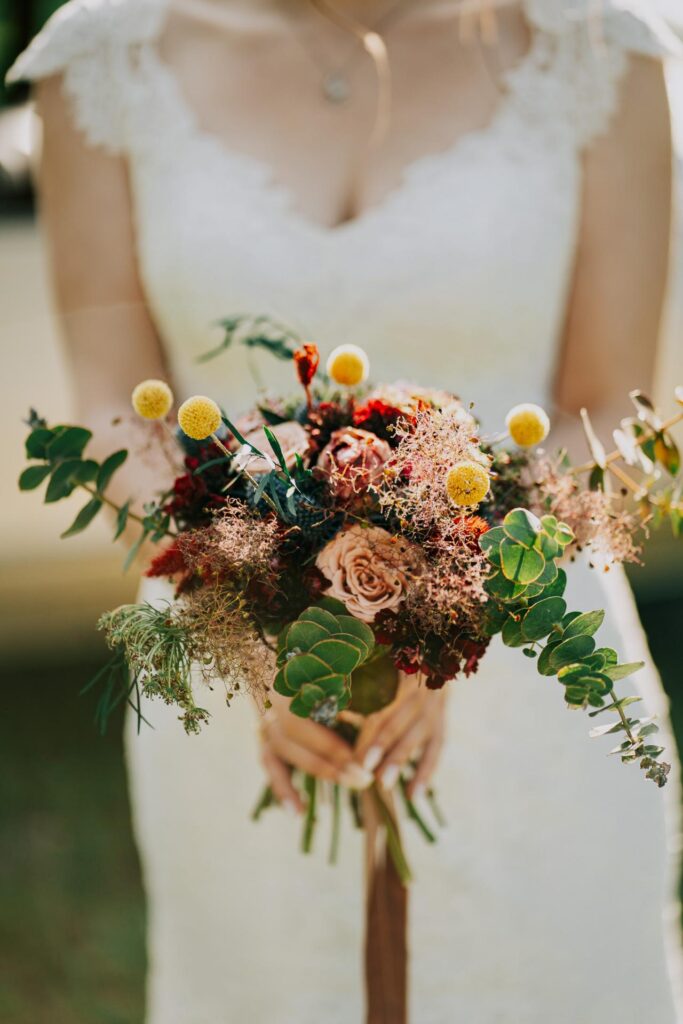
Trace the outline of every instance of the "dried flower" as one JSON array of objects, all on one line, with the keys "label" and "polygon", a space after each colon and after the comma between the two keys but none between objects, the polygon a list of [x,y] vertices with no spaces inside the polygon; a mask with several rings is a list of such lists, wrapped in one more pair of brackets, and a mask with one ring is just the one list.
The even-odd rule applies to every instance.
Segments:
[{"label": "dried flower", "polygon": [[369,360],[364,350],[355,345],[348,344],[336,347],[328,358],[326,370],[329,376],[336,383],[344,386],[355,387],[367,379],[369,372]]},{"label": "dried flower", "polygon": [[520,447],[532,447],[541,443],[548,435],[550,428],[550,421],[548,415],[542,407],[534,404],[521,404],[512,408],[508,413],[506,419],[506,426],[513,441]]},{"label": "dried flower", "polygon": [[464,461],[455,465],[448,471],[445,483],[446,491],[450,500],[454,505],[466,507],[478,505],[486,496],[489,490],[490,482],[489,474],[483,465],[476,461]]},{"label": "dried flower", "polygon": [[164,419],[168,414],[173,404],[174,398],[172,390],[165,381],[154,379],[149,379],[138,384],[134,389],[131,396],[131,403],[136,413],[144,419],[153,420]]},{"label": "dried flower", "polygon": [[178,422],[180,427],[187,436],[195,440],[203,440],[213,435],[221,423],[221,412],[216,402],[206,396],[193,396],[182,403],[178,411]]},{"label": "dried flower", "polygon": [[389,444],[372,433],[351,427],[347,427],[336,431],[332,435],[329,442],[320,454],[317,465],[318,471],[328,477],[331,489],[338,498],[344,501],[366,492],[368,488],[380,478],[385,464],[390,458],[392,454]]},{"label": "dried flower", "polygon": [[419,568],[419,555],[406,540],[394,537],[383,529],[376,527],[363,528],[358,524],[338,534],[319,554],[315,564],[330,582],[329,595],[343,602],[351,614],[365,622],[372,622],[379,611],[396,608],[403,600],[409,576]]},{"label": "dried flower", "polygon": [[306,343],[295,351],[293,356],[299,380],[306,390],[311,383],[317,371],[320,361],[320,356],[319,351],[316,345],[311,343]]}]

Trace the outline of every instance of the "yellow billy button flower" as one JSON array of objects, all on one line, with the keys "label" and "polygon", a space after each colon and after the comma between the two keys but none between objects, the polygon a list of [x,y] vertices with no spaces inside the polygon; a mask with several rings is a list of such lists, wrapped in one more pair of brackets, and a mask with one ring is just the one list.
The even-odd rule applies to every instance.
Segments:
[{"label": "yellow billy button flower", "polygon": [[214,400],[204,396],[193,396],[182,403],[178,411],[178,423],[183,432],[189,437],[195,440],[203,440],[213,435],[220,425],[221,421],[221,412]]},{"label": "yellow billy button flower", "polygon": [[369,372],[369,361],[366,353],[358,346],[349,344],[340,346],[333,350],[328,359],[326,367],[329,377],[337,384],[352,387],[357,386],[367,379]]},{"label": "yellow billy button flower", "polygon": [[172,390],[165,381],[154,379],[149,379],[138,384],[134,389],[131,396],[131,402],[135,411],[140,417],[150,420],[157,420],[164,419],[168,414],[173,404],[174,398]]},{"label": "yellow billy button flower", "polygon": [[532,447],[544,441],[550,431],[550,421],[548,415],[542,407],[534,404],[520,404],[511,409],[506,418],[506,426],[513,441],[520,447]]},{"label": "yellow billy button flower", "polygon": [[489,490],[490,480],[489,474],[486,469],[481,463],[474,461],[463,461],[453,466],[447,473],[445,485],[448,496],[452,503],[457,506],[473,506],[479,504],[486,496]]}]

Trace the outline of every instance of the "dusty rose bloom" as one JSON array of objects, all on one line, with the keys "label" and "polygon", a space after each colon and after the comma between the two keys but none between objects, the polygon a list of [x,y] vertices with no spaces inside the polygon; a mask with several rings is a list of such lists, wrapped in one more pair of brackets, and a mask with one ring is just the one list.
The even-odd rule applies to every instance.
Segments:
[{"label": "dusty rose bloom", "polygon": [[[288,468],[292,469],[296,463],[296,454],[305,457],[309,449],[309,438],[303,426],[296,421],[288,421],[269,428],[280,444]],[[252,444],[272,460],[264,459],[254,456],[248,458],[246,454],[243,459],[245,465],[251,475],[258,476],[269,472],[278,462],[261,426],[243,435],[246,441]]]},{"label": "dusty rose bloom", "polygon": [[335,495],[342,500],[347,500],[357,494],[361,494],[381,477],[384,465],[390,459],[392,452],[388,443],[371,432],[352,427],[346,427],[335,431],[331,436],[330,441],[320,454],[318,461],[318,470],[328,476]]},{"label": "dusty rose bloom", "polygon": [[395,608],[403,601],[409,577],[417,571],[418,561],[417,554],[409,543],[402,538],[395,538],[382,528],[354,525],[336,536],[318,555],[316,566],[332,584],[326,594],[343,602],[351,614],[365,622],[372,622],[379,611]]}]

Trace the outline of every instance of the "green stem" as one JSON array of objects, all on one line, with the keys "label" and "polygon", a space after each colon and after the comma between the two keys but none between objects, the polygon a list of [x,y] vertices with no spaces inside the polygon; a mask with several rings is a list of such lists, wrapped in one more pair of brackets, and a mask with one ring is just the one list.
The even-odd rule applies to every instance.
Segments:
[{"label": "green stem", "polygon": [[408,793],[408,787],[405,778],[401,776],[399,780],[399,785],[408,816],[414,821],[429,843],[436,843],[436,835],[431,831],[415,806]]},{"label": "green stem", "polygon": [[265,810],[272,806],[275,800],[271,786],[265,786],[259,799],[252,813],[251,817],[252,821],[258,821]]},{"label": "green stem", "polygon": [[333,805],[332,810],[332,829],[329,858],[329,864],[336,864],[338,856],[340,835],[341,815],[341,789],[339,784],[334,784],[332,794]]},{"label": "green stem", "polygon": [[313,837],[316,822],[317,794],[317,780],[315,776],[306,773],[304,780],[304,786],[307,797],[308,798],[302,840],[302,849],[304,853],[310,853],[312,849]]},{"label": "green stem", "polygon": [[434,789],[430,787],[426,792],[426,798],[429,804],[435,819],[440,828],[446,828],[446,821],[442,811],[438,803]]},{"label": "green stem", "polygon": [[386,830],[387,849],[391,857],[399,877],[403,885],[408,885],[412,880],[412,873],[404,852],[401,838],[394,818],[389,808],[383,798],[376,784],[373,784],[370,791],[373,796]]},{"label": "green stem", "polygon": [[[93,496],[99,499],[104,504],[118,514],[121,510],[122,506],[118,505],[95,488],[82,482],[79,486]],[[131,511],[128,511],[127,518],[137,523],[146,529],[144,518]],[[166,530],[165,535],[172,538],[178,536],[175,532]]]}]

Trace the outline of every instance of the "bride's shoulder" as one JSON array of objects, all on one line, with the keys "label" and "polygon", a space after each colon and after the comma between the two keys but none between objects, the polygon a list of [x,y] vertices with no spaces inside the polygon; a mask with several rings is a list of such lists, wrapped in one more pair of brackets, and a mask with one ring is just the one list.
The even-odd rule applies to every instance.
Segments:
[{"label": "bride's shoulder", "polygon": [[152,39],[160,32],[166,0],[70,0],[52,16],[11,68],[7,77],[7,82],[32,81],[63,72],[75,62]]},{"label": "bride's shoulder", "polygon": [[683,56],[683,43],[664,18],[653,10],[652,0],[524,0],[524,7],[530,22],[540,30],[559,37],[581,34],[594,45],[601,40],[623,50],[654,57]]}]

